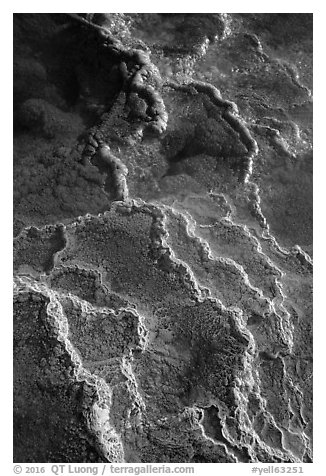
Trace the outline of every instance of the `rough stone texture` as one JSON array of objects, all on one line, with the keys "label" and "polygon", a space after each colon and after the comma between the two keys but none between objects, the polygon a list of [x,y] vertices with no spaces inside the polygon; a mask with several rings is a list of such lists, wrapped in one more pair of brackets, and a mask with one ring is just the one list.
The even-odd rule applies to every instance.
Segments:
[{"label": "rough stone texture", "polygon": [[19,294],[16,298],[14,304],[14,460],[28,462],[99,462],[103,461],[96,446],[96,441],[87,426],[85,410],[92,406],[95,390],[87,386],[86,382],[77,382],[74,373],[74,365],[62,342],[58,341],[57,333],[49,321],[46,310],[47,300],[43,295],[31,292],[24,294]]},{"label": "rough stone texture", "polygon": [[18,462],[50,462],[231,463],[312,462],[312,15],[304,14],[14,14],[14,460]]}]

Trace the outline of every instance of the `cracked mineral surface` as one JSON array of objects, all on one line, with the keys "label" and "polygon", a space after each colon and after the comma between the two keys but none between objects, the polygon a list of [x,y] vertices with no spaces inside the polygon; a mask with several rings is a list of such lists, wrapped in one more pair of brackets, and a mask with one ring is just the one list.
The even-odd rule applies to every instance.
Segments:
[{"label": "cracked mineral surface", "polygon": [[14,14],[14,462],[243,463],[283,463],[312,462],[312,14],[153,14],[42,14]]}]

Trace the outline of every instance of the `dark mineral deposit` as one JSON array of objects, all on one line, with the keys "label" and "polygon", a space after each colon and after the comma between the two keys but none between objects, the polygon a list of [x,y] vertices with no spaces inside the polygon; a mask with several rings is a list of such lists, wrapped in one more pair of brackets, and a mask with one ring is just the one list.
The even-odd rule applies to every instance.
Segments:
[{"label": "dark mineral deposit", "polygon": [[312,463],[312,14],[131,13],[98,14],[16,13],[13,20],[14,216],[14,461],[29,463],[91,463],[110,462],[147,463]]}]

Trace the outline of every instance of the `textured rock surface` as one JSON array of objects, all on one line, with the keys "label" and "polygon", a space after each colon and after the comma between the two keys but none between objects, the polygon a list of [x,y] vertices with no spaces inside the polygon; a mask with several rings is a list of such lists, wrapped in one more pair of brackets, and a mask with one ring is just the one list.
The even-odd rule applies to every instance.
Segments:
[{"label": "textured rock surface", "polygon": [[312,14],[14,14],[14,460],[20,462],[174,462],[193,463],[312,462]]}]

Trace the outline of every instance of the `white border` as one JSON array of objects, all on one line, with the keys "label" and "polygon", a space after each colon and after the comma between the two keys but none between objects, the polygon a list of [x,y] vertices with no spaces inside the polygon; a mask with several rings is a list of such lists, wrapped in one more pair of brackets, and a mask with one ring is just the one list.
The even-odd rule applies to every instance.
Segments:
[{"label": "white border", "polygon": [[[326,451],[324,447],[326,429],[325,412],[326,389],[325,384],[325,357],[324,353],[326,333],[325,329],[326,309],[324,301],[326,264],[325,259],[324,244],[326,233],[324,226],[326,202],[324,197],[325,167],[325,88],[326,78],[324,65],[325,61],[326,29],[325,7],[321,1],[296,1],[292,2],[278,1],[269,2],[257,1],[238,1],[228,2],[222,1],[178,2],[171,0],[160,2],[118,0],[114,6],[111,2],[88,1],[72,2],[59,0],[53,3],[36,1],[15,1],[2,6],[1,25],[1,91],[2,95],[1,122],[2,139],[1,144],[2,177],[1,192],[2,215],[1,226],[1,300],[2,338],[1,345],[2,381],[1,404],[1,446],[0,472],[6,475],[12,474],[12,321],[12,285],[11,281],[12,271],[12,12],[51,12],[55,13],[75,11],[88,11],[90,6],[93,11],[128,12],[215,12],[217,9],[222,12],[261,13],[314,13],[314,93],[316,98],[314,104],[314,260],[316,264],[314,274],[314,407],[315,441],[314,464],[304,465],[305,474],[322,474],[322,462],[326,460]],[[240,465],[220,465],[198,465],[197,474],[250,474],[250,466],[244,467]]]}]

